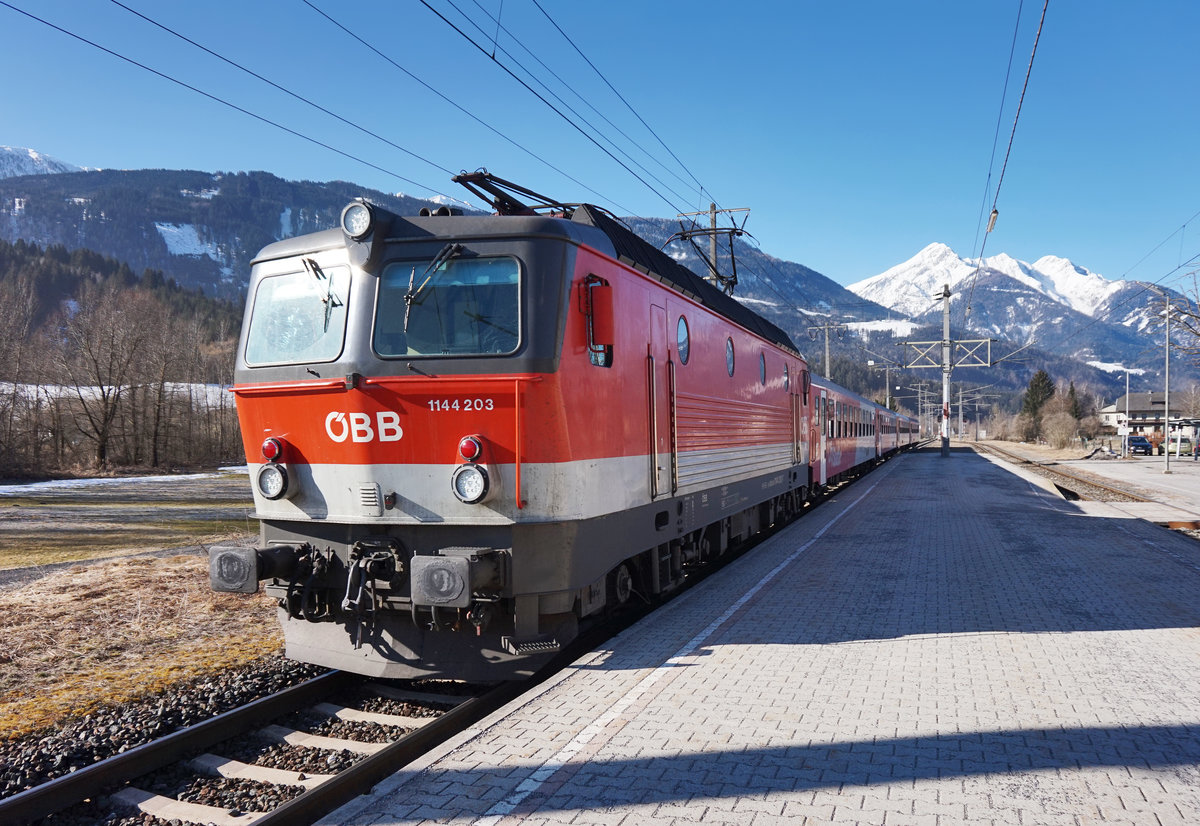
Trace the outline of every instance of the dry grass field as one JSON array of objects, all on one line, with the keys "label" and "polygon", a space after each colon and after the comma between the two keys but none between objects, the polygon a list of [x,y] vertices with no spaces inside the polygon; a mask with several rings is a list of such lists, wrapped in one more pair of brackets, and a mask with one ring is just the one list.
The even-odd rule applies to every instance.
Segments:
[{"label": "dry grass field", "polygon": [[262,595],[215,594],[209,588],[205,546],[219,540],[246,540],[257,530],[244,471],[146,478],[89,480],[0,488],[0,705],[0,740],[37,730],[64,718],[86,714],[98,706],[151,695],[174,683],[282,651],[282,643],[272,601]]},{"label": "dry grass field", "polygon": [[272,601],[262,595],[215,594],[209,589],[206,556],[190,554],[164,557],[137,557],[70,566],[30,583],[0,592],[0,726],[0,738],[14,737],[48,726],[63,718],[85,714],[102,704],[117,703],[151,694],[179,681],[246,662],[283,649]]}]

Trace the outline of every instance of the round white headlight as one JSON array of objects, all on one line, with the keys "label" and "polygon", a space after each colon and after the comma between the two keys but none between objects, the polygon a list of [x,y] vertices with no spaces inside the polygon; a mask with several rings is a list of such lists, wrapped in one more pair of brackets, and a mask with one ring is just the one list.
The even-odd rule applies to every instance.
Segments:
[{"label": "round white headlight", "polygon": [[352,238],[358,240],[366,236],[372,228],[372,215],[369,206],[360,201],[355,201],[345,207],[341,216],[341,225],[344,231]]},{"label": "round white headlight", "polygon": [[490,487],[490,481],[486,469],[480,466],[472,464],[466,464],[458,467],[452,477],[452,487],[455,494],[462,502],[469,504],[477,503],[486,497]]},{"label": "round white headlight", "polygon": [[285,467],[277,464],[268,464],[261,467],[256,478],[256,484],[259,491],[264,497],[274,500],[281,498],[288,493],[288,475]]}]

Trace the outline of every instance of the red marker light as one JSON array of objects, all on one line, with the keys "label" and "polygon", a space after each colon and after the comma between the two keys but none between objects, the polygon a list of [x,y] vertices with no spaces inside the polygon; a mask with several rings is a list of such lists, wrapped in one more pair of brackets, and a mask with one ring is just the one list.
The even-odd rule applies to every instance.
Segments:
[{"label": "red marker light", "polygon": [[281,458],[283,451],[283,445],[281,441],[273,437],[268,437],[263,442],[261,448],[262,455],[269,461],[275,462]]},{"label": "red marker light", "polygon": [[479,458],[482,453],[482,444],[476,437],[472,436],[462,437],[459,443],[458,448],[459,452],[463,459],[470,461],[474,461]]}]

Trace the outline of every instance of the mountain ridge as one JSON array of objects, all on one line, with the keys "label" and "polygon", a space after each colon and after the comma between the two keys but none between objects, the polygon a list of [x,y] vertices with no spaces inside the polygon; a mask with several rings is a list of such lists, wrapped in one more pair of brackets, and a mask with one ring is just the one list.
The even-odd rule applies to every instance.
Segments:
[{"label": "mountain ridge", "polygon": [[[971,300],[971,322],[955,337],[1007,339],[1015,349],[1036,339],[1047,360],[1070,356],[1116,369],[1122,362],[1157,374],[1161,369],[1161,335],[1154,332],[1155,315],[1137,298],[1146,287],[1138,282],[1112,282],[1063,257],[1047,255],[1030,264],[1001,253],[977,262],[960,257],[944,243],[930,243],[912,259],[845,288],[805,265],[776,258],[740,237],[732,240],[739,283],[734,297],[786,331],[810,356],[823,349],[819,331],[829,322],[845,322],[853,334],[830,342],[834,356],[861,361],[900,338],[928,337],[928,326],[940,331],[941,306],[934,296],[950,283],[954,321],[961,326],[964,301]],[[232,300],[243,300],[249,262],[263,246],[281,238],[336,226],[343,205],[362,195],[399,214],[411,214],[438,202],[371,190],[349,182],[286,181],[266,172],[205,172],[190,170],[87,170],[32,151],[0,148],[0,239],[90,250],[128,262],[132,270],[160,270],[183,286]],[[703,277],[708,271],[705,252],[673,236],[680,227],[676,219],[624,218],[633,231]],[[718,244],[721,270],[732,271],[728,238]],[[1073,378],[1106,381],[1096,370],[1082,370]]]}]

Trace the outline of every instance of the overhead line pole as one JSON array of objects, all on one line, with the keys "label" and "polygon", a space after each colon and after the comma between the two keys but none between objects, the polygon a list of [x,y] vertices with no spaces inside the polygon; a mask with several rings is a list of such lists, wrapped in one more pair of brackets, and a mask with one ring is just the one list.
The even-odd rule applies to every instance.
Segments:
[{"label": "overhead line pole", "polygon": [[[912,359],[904,358],[901,365],[904,369],[940,367],[942,371],[942,411],[940,432],[942,457],[949,457],[950,379],[954,367],[959,366],[991,367],[990,339],[952,341],[950,334],[950,289],[947,283],[941,292],[934,297],[943,300],[943,339],[935,342],[901,342],[906,349],[911,345],[915,351]],[[936,360],[933,354],[938,347],[941,351],[940,361]],[[979,352],[986,346],[986,357]],[[958,361],[954,362],[957,349]]]},{"label": "overhead line pole", "polygon": [[828,321],[821,325],[810,326],[808,329],[810,340],[816,340],[816,335],[817,331],[824,331],[824,378],[831,380],[830,355],[830,332],[835,330],[839,338],[843,336],[846,328],[845,323]]},{"label": "overhead line pole", "polygon": [[[732,284],[736,286],[736,263],[733,238],[744,234],[744,227],[750,208],[728,208],[718,209],[715,203],[710,202],[709,210],[699,212],[677,213],[678,218],[708,215],[710,220],[709,229],[683,229],[669,238],[667,243],[677,237],[689,240],[695,247],[695,242],[690,240],[698,235],[708,235],[710,240],[708,262],[711,273],[710,281],[716,286],[725,288],[725,280],[720,276],[718,266],[718,234],[725,234],[729,236],[730,255],[733,269]],[[727,213],[731,215],[736,212],[748,213],[743,219],[742,226],[718,229],[717,224],[717,212]],[[726,290],[727,294],[731,292],[732,286]],[[698,254],[700,248],[696,247]]]}]

